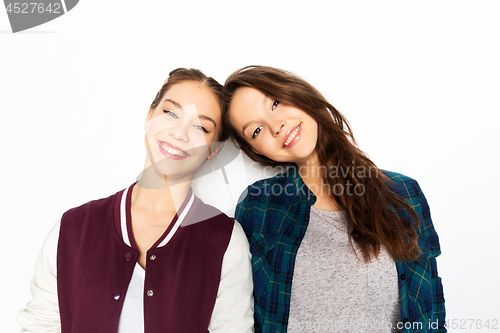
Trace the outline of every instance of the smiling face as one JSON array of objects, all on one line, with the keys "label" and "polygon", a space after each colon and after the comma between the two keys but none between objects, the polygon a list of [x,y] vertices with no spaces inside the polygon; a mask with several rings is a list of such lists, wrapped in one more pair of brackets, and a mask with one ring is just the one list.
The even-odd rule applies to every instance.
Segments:
[{"label": "smiling face", "polygon": [[184,81],[170,87],[166,92],[157,106],[150,109],[145,123],[146,137],[146,145],[149,152],[148,157],[149,162],[153,165],[157,173],[173,178],[190,180],[195,172],[207,158],[211,158],[212,154],[209,149],[210,144],[217,139],[217,135],[220,129],[221,112],[219,103],[211,89],[199,82],[193,81]]},{"label": "smiling face", "polygon": [[318,124],[313,118],[303,111],[292,106],[282,104],[278,101],[267,96],[257,89],[246,87],[237,88],[230,105],[229,116],[231,124],[235,129],[252,147],[255,152],[278,162],[296,162],[299,166],[315,156],[315,149],[318,137]]}]

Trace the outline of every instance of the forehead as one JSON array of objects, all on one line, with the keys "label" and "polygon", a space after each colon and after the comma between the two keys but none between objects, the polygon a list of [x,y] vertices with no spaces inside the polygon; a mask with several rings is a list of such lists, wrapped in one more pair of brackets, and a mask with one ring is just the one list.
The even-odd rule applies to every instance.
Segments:
[{"label": "forehead", "polygon": [[266,97],[262,92],[254,88],[248,87],[241,87],[236,90],[234,94],[233,98],[231,102],[231,108],[239,108],[247,106],[250,107],[256,107],[262,105]]},{"label": "forehead", "polygon": [[185,107],[194,105],[199,115],[204,115],[213,119],[219,124],[221,116],[221,110],[218,99],[213,91],[208,87],[200,82],[192,81],[183,81],[185,82],[178,83],[172,86],[167,90],[161,100],[170,99]]},{"label": "forehead", "polygon": [[232,124],[237,127],[238,130],[241,131],[241,125],[258,118],[259,112],[265,109],[266,95],[257,89],[248,87],[241,87],[236,90],[230,104],[229,113],[229,117]]}]

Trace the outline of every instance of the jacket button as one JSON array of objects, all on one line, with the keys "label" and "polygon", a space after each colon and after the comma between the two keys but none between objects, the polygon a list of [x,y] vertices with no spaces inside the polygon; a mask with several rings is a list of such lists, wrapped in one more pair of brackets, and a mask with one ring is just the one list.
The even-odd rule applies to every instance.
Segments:
[{"label": "jacket button", "polygon": [[156,259],[156,255],[151,255],[150,258],[150,260],[155,260]]},{"label": "jacket button", "polygon": [[152,290],[148,290],[147,292],[147,296],[150,297],[154,296],[153,295],[153,291]]},{"label": "jacket button", "polygon": [[127,262],[131,261],[134,257],[131,253],[126,253],[125,256],[125,258]]},{"label": "jacket button", "polygon": [[408,318],[404,318],[403,321],[404,324],[408,323]]},{"label": "jacket button", "polygon": [[401,277],[400,275],[401,280],[405,280],[406,276],[405,274],[401,274]]},{"label": "jacket button", "polygon": [[116,300],[119,300],[121,296],[121,293],[119,291],[115,291],[113,294],[113,298]]}]

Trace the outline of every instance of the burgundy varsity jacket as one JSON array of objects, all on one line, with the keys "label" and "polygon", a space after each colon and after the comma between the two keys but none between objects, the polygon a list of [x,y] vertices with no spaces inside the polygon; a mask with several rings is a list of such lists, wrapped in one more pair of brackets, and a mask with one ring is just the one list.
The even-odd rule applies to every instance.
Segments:
[{"label": "burgundy varsity jacket", "polygon": [[[62,216],[57,254],[57,285],[62,333],[105,333],[116,332],[125,296],[139,253],[132,236],[130,246],[124,243],[120,226],[120,204],[122,195],[126,194],[127,229],[131,234],[130,205],[133,184],[128,191],[124,190],[104,199],[93,201],[68,211]],[[231,237],[234,221],[211,206],[205,204],[190,192],[178,213],[163,235],[148,252],[144,290],[144,321],[146,333],[164,332],[183,333],[207,332],[218,291],[223,257]],[[180,215],[183,219],[178,229],[169,234]],[[165,246],[159,246],[167,236],[171,238]]]}]

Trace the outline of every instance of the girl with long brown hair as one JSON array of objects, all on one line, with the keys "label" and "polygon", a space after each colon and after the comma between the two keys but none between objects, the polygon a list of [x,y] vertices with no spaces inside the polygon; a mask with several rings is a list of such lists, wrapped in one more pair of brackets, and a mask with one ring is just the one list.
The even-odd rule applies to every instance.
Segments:
[{"label": "girl with long brown hair", "polygon": [[445,310],[441,280],[437,273],[436,258],[440,253],[438,237],[434,229],[426,200],[416,181],[401,174],[380,170],[357,146],[346,118],[327,101],[318,90],[302,79],[284,70],[262,66],[250,66],[241,69],[229,76],[224,87],[225,109],[222,117],[233,139],[252,160],[266,166],[286,167],[283,172],[272,178],[259,181],[248,187],[236,209],[235,218],[241,223],[250,243],[253,265],[256,332],[361,331],[445,332]]}]

